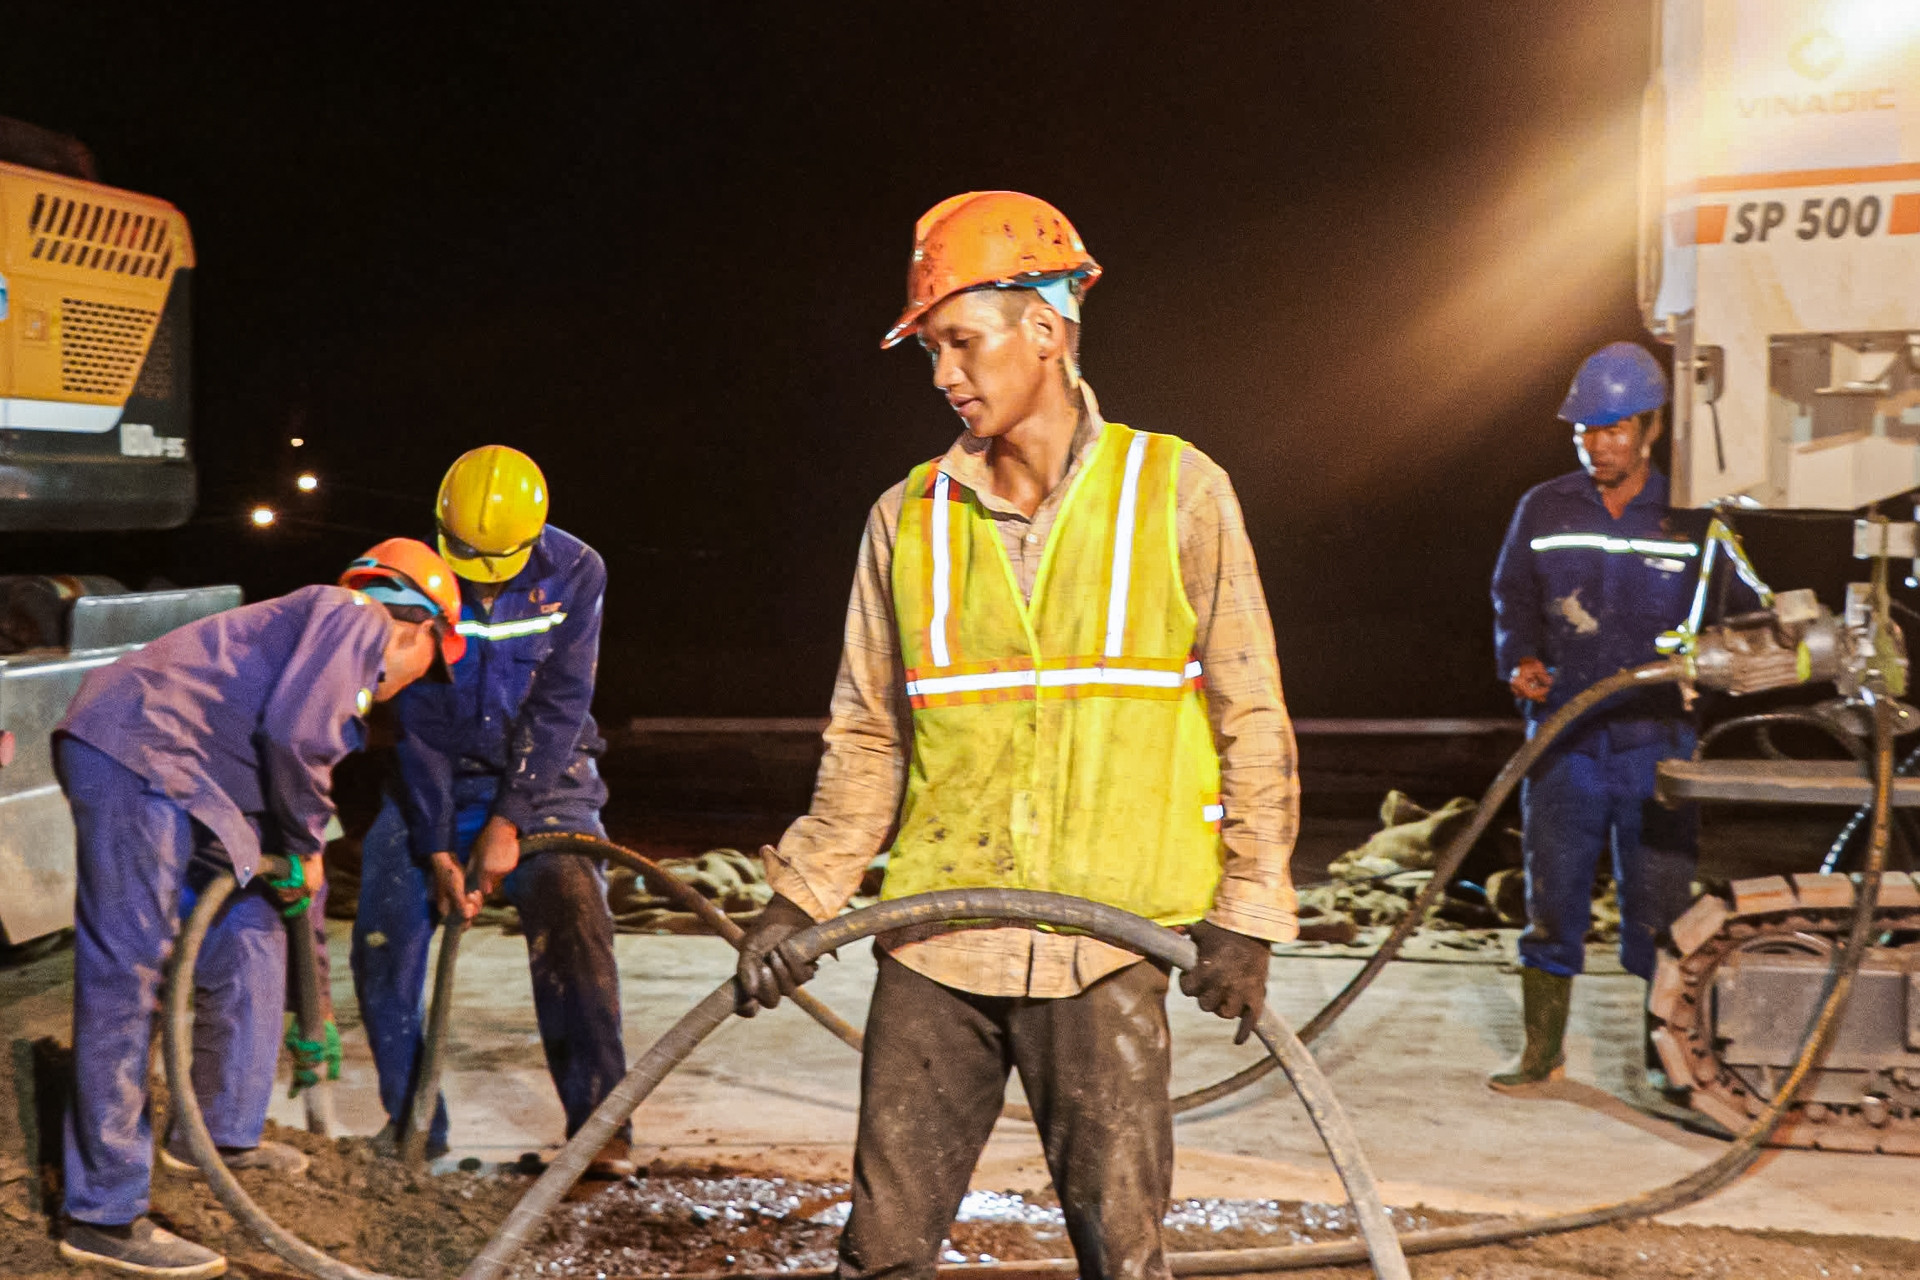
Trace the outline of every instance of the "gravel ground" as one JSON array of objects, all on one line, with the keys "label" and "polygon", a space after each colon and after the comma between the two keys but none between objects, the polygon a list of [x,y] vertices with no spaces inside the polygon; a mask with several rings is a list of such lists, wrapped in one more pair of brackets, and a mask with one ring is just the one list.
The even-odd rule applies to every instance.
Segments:
[{"label": "gravel ground", "polygon": [[[828,1266],[847,1202],[847,1184],[786,1179],[773,1170],[749,1173],[717,1168],[650,1168],[644,1176],[576,1197],[562,1207],[512,1271],[517,1277],[624,1277],[745,1270],[799,1272]],[[268,1212],[319,1247],[354,1265],[402,1276],[455,1277],[532,1181],[514,1171],[417,1176],[375,1155],[365,1139],[328,1140],[278,1128],[272,1136],[299,1146],[314,1159],[308,1175],[284,1182],[246,1174],[247,1189]],[[1560,1277],[1738,1277],[1744,1280],[1853,1276],[1883,1280],[1920,1275],[1920,1242],[1633,1224],[1413,1260],[1417,1277],[1548,1280]],[[1176,1203],[1167,1220],[1170,1252],[1345,1238],[1352,1233],[1345,1207],[1281,1201],[1188,1200]],[[1020,1261],[1069,1255],[1058,1209],[1049,1198],[977,1191],[969,1196],[948,1246],[947,1261]],[[161,1171],[155,1178],[154,1215],[168,1227],[229,1254],[235,1275],[282,1278],[295,1272],[256,1243],[195,1178]],[[0,1276],[47,1280],[74,1275],[59,1259],[49,1221],[34,1205],[32,1172],[17,1172],[0,1187]],[[1396,1225],[1405,1231],[1462,1220],[1456,1215],[1395,1210]],[[1324,1277],[1365,1275],[1364,1267],[1292,1273]]]}]

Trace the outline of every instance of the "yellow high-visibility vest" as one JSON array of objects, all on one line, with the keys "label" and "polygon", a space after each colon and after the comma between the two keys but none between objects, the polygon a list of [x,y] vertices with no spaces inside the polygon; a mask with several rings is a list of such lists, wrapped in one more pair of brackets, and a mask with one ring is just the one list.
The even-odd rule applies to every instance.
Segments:
[{"label": "yellow high-visibility vest", "polygon": [[1208,911],[1223,868],[1219,763],[1203,701],[1202,673],[1192,651],[1196,623],[1179,572],[1175,503],[1182,440],[1108,424],[1063,501],[1045,547],[1031,601],[1024,601],[994,521],[975,495],[930,462],[910,473],[893,557],[892,589],[912,711],[913,749],[906,792],[882,894],[889,899],[942,888],[1011,887],[1054,891],[1116,906],[1169,925],[1194,922]]}]

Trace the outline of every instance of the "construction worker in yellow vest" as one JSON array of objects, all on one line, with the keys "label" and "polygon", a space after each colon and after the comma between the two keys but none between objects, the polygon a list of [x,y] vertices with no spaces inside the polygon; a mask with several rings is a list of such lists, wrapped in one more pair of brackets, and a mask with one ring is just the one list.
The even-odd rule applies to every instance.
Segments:
[{"label": "construction worker in yellow vest", "polygon": [[[1298,820],[1295,757],[1269,618],[1238,502],[1223,469],[1184,441],[1104,421],[1078,367],[1080,301],[1101,270],[1061,212],[1026,194],[986,191],[945,200],[917,223],[906,310],[882,346],[916,334],[964,431],[945,455],[916,467],[872,507],[862,543],[814,804],[764,856],[775,897],[743,945],[738,970],[743,1013],[774,1005],[808,978],[776,947],[796,931],[839,912],[893,830],[883,896],[987,885],[1071,893],[1188,929],[1201,958],[1180,986],[1245,1033],[1263,1005],[1271,942],[1296,936],[1296,903],[1287,867]],[[1172,1160],[1166,972],[1137,955],[1088,937],[1011,926],[883,936],[867,1025],[851,1214],[840,1245],[841,1276],[929,1277],[1016,1068],[1039,1129],[1085,1280],[1166,1277],[1160,1225],[1170,1197]]]}]

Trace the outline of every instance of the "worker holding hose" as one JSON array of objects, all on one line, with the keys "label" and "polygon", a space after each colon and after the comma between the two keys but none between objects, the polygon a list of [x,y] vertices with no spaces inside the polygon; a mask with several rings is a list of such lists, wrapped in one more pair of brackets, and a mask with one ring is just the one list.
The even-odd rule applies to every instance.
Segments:
[{"label": "worker holding hose", "polygon": [[[1668,480],[1650,461],[1669,396],[1666,376],[1651,354],[1635,343],[1607,345],[1582,364],[1558,413],[1571,427],[1582,468],[1536,486],[1521,499],[1507,532],[1493,580],[1497,666],[1525,711],[1529,733],[1583,690],[1625,668],[1658,660],[1657,639],[1686,620],[1695,591],[1704,540],[1704,514],[1670,508]],[[1668,809],[1654,800],[1656,766],[1663,759],[1692,755],[1696,728],[1673,686],[1624,691],[1579,720],[1530,772],[1522,792],[1527,925],[1520,941],[1525,1046],[1517,1063],[1488,1079],[1494,1090],[1519,1093],[1562,1076],[1573,977],[1582,971],[1596,870],[1609,850],[1620,911],[1620,959],[1630,973],[1651,980],[1658,938],[1689,904],[1696,859],[1697,817],[1691,805]],[[1733,584],[1740,609],[1758,603],[1744,584]]]},{"label": "worker holding hose", "polygon": [[[943,456],[916,467],[873,506],[861,545],[823,763],[811,811],[764,853],[775,897],[742,945],[742,1013],[773,1005],[808,975],[778,944],[841,909],[893,829],[883,897],[986,885],[1071,893],[1190,930],[1200,960],[1181,988],[1246,1032],[1263,1007],[1270,943],[1297,935],[1296,906],[1288,866],[1297,824],[1297,779],[1272,630],[1239,505],[1224,470],[1185,441],[1106,422],[1078,367],[1081,300],[1101,270],[1061,212],[1026,194],[987,191],[945,200],[917,223],[906,310],[881,345],[917,336],[964,431]],[[851,1214],[840,1244],[840,1274],[929,1276],[1016,1068],[1040,1131],[1083,1277],[1167,1275],[1160,1234],[1173,1171],[1165,971],[1135,954],[1088,937],[1010,926],[882,937],[866,1032]]]},{"label": "worker holding hose", "polygon": [[[528,948],[538,1026],[571,1137],[626,1071],[612,925],[603,866],[574,854],[547,853],[521,861],[520,838],[539,832],[572,832],[606,838],[599,814],[608,794],[596,763],[604,747],[591,713],[606,577],[603,559],[583,541],[547,523],[549,496],[544,477],[530,456],[491,444],[460,456],[445,473],[435,505],[440,547],[457,577],[468,653],[448,687],[414,689],[397,702],[397,768],[378,816],[362,842],[362,877],[351,954],[355,988],[375,1059],[389,1140],[398,1137],[422,1058],[426,961],[434,924],[452,912],[468,920],[497,888],[517,907]],[[593,1163],[591,1176],[615,1179],[633,1172],[624,1128]],[[429,1121],[425,1149],[430,1157],[447,1151],[448,1118],[443,1098]]]},{"label": "worker holding hose", "polygon": [[[223,1273],[225,1258],[157,1227],[148,1217],[153,1148],[146,1106],[151,1037],[161,978],[181,921],[210,877],[230,869],[243,886],[255,883],[263,850],[285,854],[291,874],[236,898],[216,919],[194,978],[202,1006],[195,1021],[193,1083],[227,1166],[297,1174],[307,1158],[293,1147],[261,1140],[280,1042],[287,962],[283,916],[302,919],[322,877],[323,832],[332,816],[331,769],[344,755],[363,746],[367,711],[436,669],[443,679],[464,643],[453,628],[459,605],[450,570],[424,543],[393,538],[354,562],[337,586],[317,586],[201,619],[88,674],[55,735],[56,763],[76,825],[74,1095],[65,1125],[65,1258],[130,1274],[189,1280]],[[178,1134],[169,1143],[177,1160],[185,1158]]]}]

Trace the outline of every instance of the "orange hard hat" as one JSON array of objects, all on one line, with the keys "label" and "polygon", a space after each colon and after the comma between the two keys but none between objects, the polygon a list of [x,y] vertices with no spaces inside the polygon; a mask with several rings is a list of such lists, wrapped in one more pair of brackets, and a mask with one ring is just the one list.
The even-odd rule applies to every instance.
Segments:
[{"label": "orange hard hat", "polygon": [[970,192],[947,199],[926,212],[916,223],[913,255],[909,269],[907,306],[881,343],[884,350],[916,332],[925,313],[952,294],[981,286],[1033,287],[1064,277],[1078,278],[1083,289],[1091,286],[1102,272],[1072,225],[1060,211],[1043,200],[1015,191]]},{"label": "orange hard hat", "polygon": [[466,651],[466,637],[457,631],[462,606],[457,580],[445,560],[426,543],[410,538],[396,537],[378,543],[353,561],[341,575],[338,585],[361,591],[384,604],[410,605],[427,609],[434,617],[441,660],[449,666],[458,663]]}]

